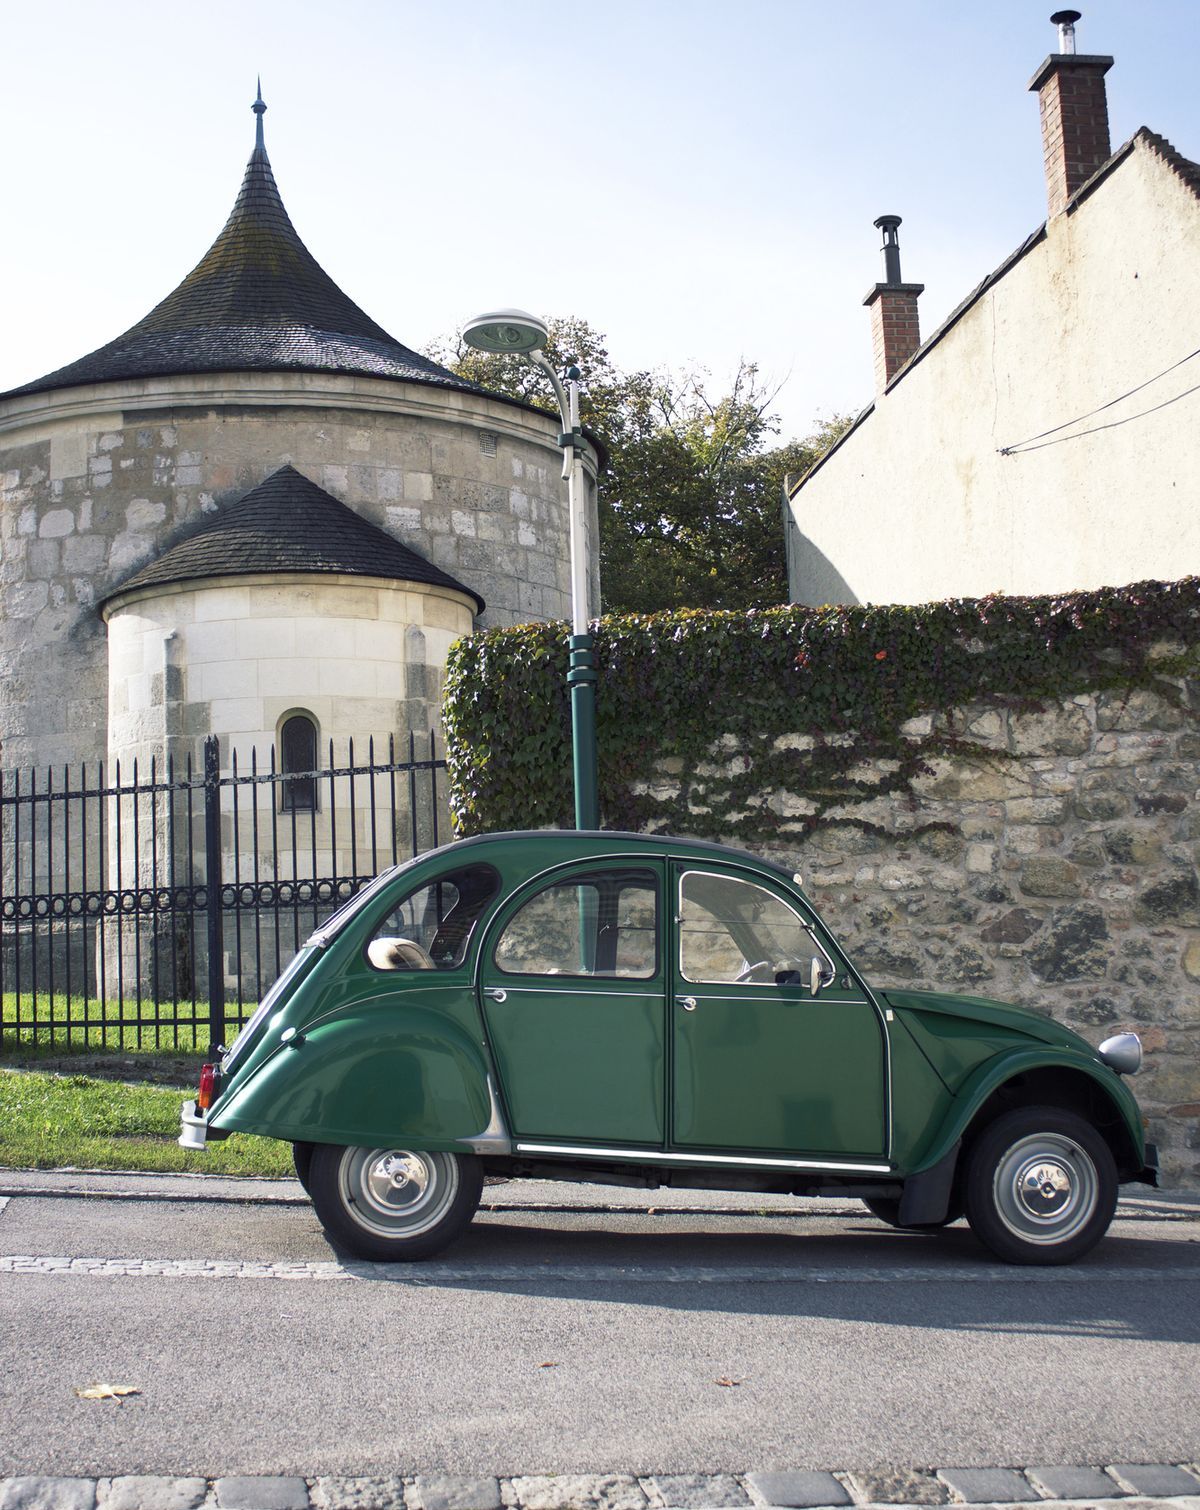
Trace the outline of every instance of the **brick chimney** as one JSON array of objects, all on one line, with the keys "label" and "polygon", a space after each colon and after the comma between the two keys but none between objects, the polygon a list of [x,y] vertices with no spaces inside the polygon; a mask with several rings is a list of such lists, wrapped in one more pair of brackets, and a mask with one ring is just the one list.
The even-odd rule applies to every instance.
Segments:
[{"label": "brick chimney", "polygon": [[873,223],[884,233],[882,249],[885,281],[876,284],[863,301],[871,310],[876,389],[881,396],[894,376],[920,346],[917,300],[924,289],[923,285],[905,284],[901,278],[897,228],[902,222],[898,215],[883,215]]},{"label": "brick chimney", "polygon": [[1075,22],[1080,19],[1079,11],[1065,10],[1054,13],[1050,21],[1058,27],[1059,51],[1048,56],[1030,82],[1029,89],[1038,92],[1048,201],[1049,218],[1063,211],[1072,195],[1111,155],[1107,105],[1104,77],[1114,61],[1111,56],[1077,54],[1075,48]]}]

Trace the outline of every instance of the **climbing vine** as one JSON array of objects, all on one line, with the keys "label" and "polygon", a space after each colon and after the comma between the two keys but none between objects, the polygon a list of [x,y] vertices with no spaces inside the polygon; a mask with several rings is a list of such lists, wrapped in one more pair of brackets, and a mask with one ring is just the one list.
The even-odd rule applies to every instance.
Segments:
[{"label": "climbing vine", "polygon": [[[740,612],[689,610],[601,618],[595,626],[598,670],[598,746],[602,824],[611,829],[677,828],[753,841],[846,819],[847,810],[885,794],[902,801],[939,752],[1003,758],[1003,752],[979,750],[955,724],[954,711],[983,703],[1022,709],[1084,693],[1151,687],[1179,703],[1179,678],[1200,674],[1200,577],[1052,596],[963,599],[914,606],[784,607]],[[454,822],[460,835],[510,828],[571,826],[572,808],[566,625],[553,622],[485,632],[458,641],[449,654],[444,709]],[[777,793],[790,794],[791,812],[770,797]]]}]

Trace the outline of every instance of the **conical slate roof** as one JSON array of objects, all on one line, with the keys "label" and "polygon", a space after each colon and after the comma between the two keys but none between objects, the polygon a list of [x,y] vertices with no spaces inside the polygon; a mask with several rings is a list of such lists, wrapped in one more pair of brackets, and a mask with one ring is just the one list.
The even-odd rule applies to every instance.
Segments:
[{"label": "conical slate roof", "polygon": [[263,141],[261,92],[255,103],[257,137],[235,205],[223,230],[194,271],[138,324],[98,350],[10,393],[21,394],[120,379],[231,370],[295,370],[375,376],[474,391],[479,389],[393,339],[343,292],[308,252],[292,224],[279,195]]},{"label": "conical slate roof", "polygon": [[359,575],[435,585],[452,589],[475,600],[480,614],[485,603],[478,594],[362,517],[287,464],[218,515],[201,530],[176,544],[109,593],[105,602],[136,589],[221,576],[288,572]]}]

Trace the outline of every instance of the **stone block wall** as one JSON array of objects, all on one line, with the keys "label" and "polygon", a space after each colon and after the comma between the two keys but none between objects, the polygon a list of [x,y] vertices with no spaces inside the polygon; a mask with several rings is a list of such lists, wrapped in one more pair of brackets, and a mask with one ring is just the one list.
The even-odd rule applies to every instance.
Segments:
[{"label": "stone block wall", "polygon": [[[486,598],[483,627],[565,616],[569,602],[568,524],[556,419],[480,395],[382,380],[302,373],[245,373],[147,379],[10,398],[0,402],[0,755],[5,768],[104,758],[108,683],[105,630],[97,606],[107,594],[182,536],[286,463]],[[594,459],[588,458],[589,518],[596,534]]]},{"label": "stone block wall", "polygon": [[[969,993],[1011,1001],[1058,1018],[1093,1043],[1127,1028],[1141,1035],[1146,1060],[1133,1085],[1161,1151],[1165,1184],[1200,1188],[1200,807],[1200,733],[1194,715],[1200,698],[1181,684],[1182,707],[1150,692],[1086,695],[1025,714],[982,706],[912,721],[904,731],[915,742],[943,729],[964,736],[964,749],[931,759],[931,774],[916,779],[913,796],[892,794],[832,807],[810,833],[805,828],[816,806],[802,789],[759,791],[743,813],[777,826],[774,839],[748,841],[731,827],[726,841],[773,855],[801,872],[810,897],[873,984]],[[690,773],[666,759],[639,787],[665,805],[683,801],[696,816],[708,812],[713,789],[753,769],[754,753],[727,735],[713,743],[710,764]],[[858,787],[881,781],[891,767],[884,761],[851,772]],[[797,733],[774,743],[797,752],[799,773],[813,737]]]}]

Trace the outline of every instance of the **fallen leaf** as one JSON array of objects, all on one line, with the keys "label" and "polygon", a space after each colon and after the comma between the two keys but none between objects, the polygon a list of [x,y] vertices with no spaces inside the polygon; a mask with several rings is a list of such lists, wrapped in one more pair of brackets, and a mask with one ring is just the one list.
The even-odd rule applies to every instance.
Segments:
[{"label": "fallen leaf", "polygon": [[85,1399],[120,1399],[127,1396],[142,1394],[140,1388],[130,1385],[117,1385],[105,1383],[96,1383],[84,1388],[76,1388],[74,1392],[79,1397]]},{"label": "fallen leaf", "polygon": [[718,1386],[731,1388],[740,1386],[743,1381],[723,1376],[718,1378],[714,1381]]},{"label": "fallen leaf", "polygon": [[552,1361],[539,1363],[538,1367],[542,1369],[552,1368],[560,1366],[558,1362]]}]

